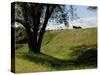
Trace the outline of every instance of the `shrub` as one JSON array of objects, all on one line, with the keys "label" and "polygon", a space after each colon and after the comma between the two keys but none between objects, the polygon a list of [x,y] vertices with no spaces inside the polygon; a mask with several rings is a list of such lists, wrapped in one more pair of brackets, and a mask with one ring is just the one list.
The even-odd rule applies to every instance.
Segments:
[{"label": "shrub", "polygon": [[27,41],[26,33],[24,27],[17,27],[16,30],[16,34],[15,32],[16,38],[15,36],[16,44],[20,44],[28,42]]}]

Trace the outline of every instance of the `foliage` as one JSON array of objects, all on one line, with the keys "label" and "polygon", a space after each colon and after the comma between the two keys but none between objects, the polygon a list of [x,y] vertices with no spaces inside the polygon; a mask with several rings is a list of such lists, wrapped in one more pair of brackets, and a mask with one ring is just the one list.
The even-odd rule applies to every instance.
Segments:
[{"label": "foliage", "polygon": [[[58,22],[63,23],[65,23],[66,27],[68,24],[67,15],[64,11],[64,5],[52,4],[35,3],[20,2],[16,2],[12,4],[13,5],[11,6],[15,5],[15,8],[14,8],[12,6],[12,12],[14,12],[14,9],[15,9],[15,13],[16,14],[12,13],[12,16],[15,16],[15,18],[12,17],[12,20],[11,21],[13,26],[13,22],[17,22],[22,24],[25,29],[27,35],[27,39],[29,48],[29,51],[37,53],[40,53],[40,49],[41,47],[42,41],[45,31],[47,25],[51,17],[55,19],[61,20]],[[54,14],[57,14],[55,17]],[[59,15],[59,17],[56,16]]]},{"label": "foliage", "polygon": [[[40,18],[40,27],[38,28],[41,28],[42,27],[45,20],[47,6],[49,6],[49,10],[52,10],[54,8],[53,12],[51,14],[49,19],[49,17],[48,15],[49,21],[56,20],[55,22],[58,23],[62,23],[60,24],[65,23],[66,26],[68,26],[68,17],[69,19],[68,15],[68,11],[66,11],[66,9],[65,5],[50,4],[46,4],[36,3],[26,3],[27,4],[27,7],[28,11],[27,12],[28,16],[28,20],[29,24],[33,29],[34,25],[32,25],[33,23],[31,22],[36,20],[32,20],[32,17],[35,15],[32,15],[36,13],[34,11],[38,12],[35,10],[39,9],[39,10],[41,9],[43,11],[39,11],[41,13],[40,17],[37,18]],[[23,3],[17,2],[15,5],[15,12],[16,10],[15,14],[15,18],[20,20],[24,21],[23,10],[24,10],[23,6],[25,3]],[[16,20],[16,22],[19,22],[20,24],[20,22]],[[38,6],[42,6],[39,8],[38,7]]]},{"label": "foliage", "polygon": [[15,31],[16,38],[15,36],[16,44],[20,44],[25,43],[27,42],[27,38],[25,30],[23,27],[19,26],[20,27],[16,27],[16,33]]}]

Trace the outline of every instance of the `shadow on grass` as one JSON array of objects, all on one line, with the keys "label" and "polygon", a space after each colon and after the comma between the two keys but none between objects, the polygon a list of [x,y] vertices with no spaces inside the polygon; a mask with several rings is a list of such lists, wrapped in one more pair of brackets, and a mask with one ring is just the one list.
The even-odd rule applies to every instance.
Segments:
[{"label": "shadow on grass", "polygon": [[97,45],[96,44],[94,45],[84,45],[76,46],[71,48],[72,52],[71,52],[70,56],[75,58],[78,63],[82,64],[82,63],[90,65],[88,64],[95,64],[97,67]]},{"label": "shadow on grass", "polygon": [[38,54],[33,54],[35,53],[27,54],[29,53],[25,54],[22,56],[22,58],[31,62],[36,62],[34,63],[40,64],[44,66],[47,66],[48,68],[48,66],[56,70],[56,69],[59,70],[63,70],[61,69],[67,66],[73,66],[71,65],[77,66],[78,65],[76,61],[70,61],[72,60],[67,61],[63,60],[50,56],[47,55],[42,53]]},{"label": "shadow on grass", "polygon": [[44,66],[47,66],[48,68],[48,66],[56,70],[59,70],[70,69],[74,67],[74,68],[79,66],[82,65],[86,65],[84,66],[88,65],[87,66],[91,65],[95,65],[96,68],[97,64],[97,49],[96,45],[90,46],[83,45],[74,47],[71,48],[72,52],[70,55],[70,56],[75,58],[77,60],[62,60],[48,55],[41,53],[37,54],[33,53],[28,53],[22,54],[20,58],[25,59],[23,60],[27,60],[31,62],[36,62],[34,63],[40,64]]}]

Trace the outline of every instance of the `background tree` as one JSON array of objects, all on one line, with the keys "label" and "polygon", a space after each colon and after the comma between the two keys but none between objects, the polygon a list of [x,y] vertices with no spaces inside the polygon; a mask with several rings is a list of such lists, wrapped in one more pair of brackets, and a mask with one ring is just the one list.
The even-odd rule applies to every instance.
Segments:
[{"label": "background tree", "polygon": [[75,20],[73,19],[78,19],[79,17],[76,11],[77,11],[76,6],[74,5],[70,5],[69,8],[69,12],[71,17],[71,21]]},{"label": "background tree", "polygon": [[[62,22],[62,21],[66,24],[64,25],[68,25],[68,22],[66,17],[67,15],[68,14],[64,13],[64,5],[50,4],[33,3],[20,2],[16,2],[12,4],[13,8],[12,6],[12,11],[11,11],[13,15],[12,14],[12,18],[11,22],[13,26],[14,24],[12,23],[17,22],[21,24],[22,24],[25,29],[27,35],[27,39],[29,48],[29,51],[36,53],[40,53],[41,44],[42,42],[43,36],[45,32],[45,31],[48,21],[53,19],[54,17],[57,21],[57,19],[60,20],[61,20],[61,24]],[[59,17],[60,19],[58,19],[58,15]],[[58,14],[55,16],[53,15]],[[13,13],[14,11],[15,13],[15,14]]]},{"label": "background tree", "polygon": [[70,10],[71,16],[71,20],[73,20],[74,16],[74,9],[72,5],[70,5]]},{"label": "background tree", "polygon": [[97,10],[97,7],[93,6],[90,6],[86,9],[90,9],[88,10],[93,11]]}]

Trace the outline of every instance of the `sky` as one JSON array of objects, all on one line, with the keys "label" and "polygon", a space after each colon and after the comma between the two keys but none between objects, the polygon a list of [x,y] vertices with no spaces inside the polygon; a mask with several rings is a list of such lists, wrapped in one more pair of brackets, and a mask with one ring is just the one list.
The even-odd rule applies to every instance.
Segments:
[{"label": "sky", "polygon": [[[80,27],[84,28],[97,27],[97,11],[91,11],[86,8],[89,6],[85,6],[73,5],[75,12],[74,10],[74,14],[78,14],[76,16],[75,15],[73,20],[70,20],[71,16],[69,18],[69,29],[72,29],[74,25],[75,26],[82,26]],[[56,24],[55,20],[51,21],[53,22],[48,22],[48,24],[46,28],[47,30],[58,29],[64,29],[67,27],[63,24],[58,24],[60,25]],[[66,5],[66,10],[65,8],[66,12],[69,8],[69,5]],[[19,24],[15,25],[15,26],[19,26],[17,25]]]},{"label": "sky", "polygon": [[[97,11],[91,11],[86,8],[89,6],[84,6],[74,5],[74,7],[73,5],[75,12],[73,13],[78,15],[73,17],[75,18],[71,21],[70,19],[69,22],[69,28],[72,28],[72,26],[82,26],[80,27],[84,28],[97,27]],[[59,28],[57,29],[61,28],[65,28],[65,26],[63,24],[59,25],[57,25],[52,22],[53,23],[49,23],[46,29],[56,29]],[[67,4],[66,6],[66,10],[67,10],[69,6]],[[70,17],[71,17],[71,16],[70,15]]]},{"label": "sky", "polygon": [[97,17],[97,13],[95,11],[93,12],[87,9],[88,6],[75,6],[76,10],[76,12],[79,16],[80,17],[95,17],[96,18]]}]

